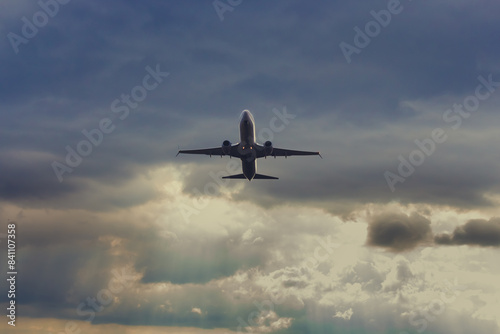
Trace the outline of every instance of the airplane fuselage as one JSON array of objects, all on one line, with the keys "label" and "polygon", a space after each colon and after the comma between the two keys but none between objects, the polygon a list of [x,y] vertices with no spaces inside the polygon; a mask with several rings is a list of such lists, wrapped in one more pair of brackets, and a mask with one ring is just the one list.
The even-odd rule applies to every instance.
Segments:
[{"label": "airplane fuselage", "polygon": [[252,151],[256,148],[254,147],[255,141],[255,124],[254,119],[252,115],[248,110],[244,110],[241,115],[240,124],[239,126],[240,130],[240,141],[239,145],[238,150],[242,155],[241,159],[242,163],[242,170],[244,175],[248,180],[252,180],[256,173],[257,168],[256,163],[256,154]]}]

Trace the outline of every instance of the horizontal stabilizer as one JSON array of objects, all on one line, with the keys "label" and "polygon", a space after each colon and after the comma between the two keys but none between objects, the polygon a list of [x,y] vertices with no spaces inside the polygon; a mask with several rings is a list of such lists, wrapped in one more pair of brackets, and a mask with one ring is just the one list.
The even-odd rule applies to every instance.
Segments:
[{"label": "horizontal stabilizer", "polygon": [[[245,174],[234,174],[236,175],[232,175],[221,177],[224,179],[245,179],[247,178],[243,175]],[[279,179],[276,177],[265,175],[259,174],[255,174],[254,178],[252,179]]]},{"label": "horizontal stabilizer", "polygon": [[221,177],[224,179],[245,179],[247,178],[243,175],[245,174],[237,174],[228,176]]},{"label": "horizontal stabilizer", "polygon": [[276,177],[260,174],[255,174],[254,179],[278,179],[280,178]]}]

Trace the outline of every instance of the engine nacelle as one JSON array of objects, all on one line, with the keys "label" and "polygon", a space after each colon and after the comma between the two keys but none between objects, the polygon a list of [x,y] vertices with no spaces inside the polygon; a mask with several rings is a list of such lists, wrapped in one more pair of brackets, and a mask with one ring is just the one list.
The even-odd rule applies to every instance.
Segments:
[{"label": "engine nacelle", "polygon": [[222,151],[224,154],[225,155],[230,155],[232,143],[228,140],[224,140],[222,144]]},{"label": "engine nacelle", "polygon": [[264,147],[265,155],[267,156],[272,154],[273,150],[273,146],[271,141],[267,141],[264,143]]}]

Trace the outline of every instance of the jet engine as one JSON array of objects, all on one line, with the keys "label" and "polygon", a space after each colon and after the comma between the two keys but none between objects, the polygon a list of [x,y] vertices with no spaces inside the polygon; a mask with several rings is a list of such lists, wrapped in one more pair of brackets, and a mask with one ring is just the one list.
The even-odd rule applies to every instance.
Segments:
[{"label": "jet engine", "polygon": [[224,154],[225,155],[230,155],[231,149],[231,142],[228,140],[224,140],[222,144],[222,151]]},{"label": "jet engine", "polygon": [[266,141],[264,144],[264,151],[266,156],[271,155],[273,151],[273,149],[272,142],[270,141]]}]

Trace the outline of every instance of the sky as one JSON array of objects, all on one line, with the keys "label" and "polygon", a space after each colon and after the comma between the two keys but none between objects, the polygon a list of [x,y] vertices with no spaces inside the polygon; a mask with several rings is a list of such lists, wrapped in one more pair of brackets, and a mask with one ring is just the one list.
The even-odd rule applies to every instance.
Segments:
[{"label": "sky", "polygon": [[[18,1],[0,0],[0,267],[4,277],[8,276],[8,233],[15,233],[15,296],[9,297],[10,282],[0,281],[1,333],[228,333],[433,333],[500,333],[500,157],[498,128],[500,103],[500,2],[492,0],[384,1],[215,0],[205,1],[60,0]],[[237,144],[239,115],[245,108],[253,112],[258,142],[272,141],[274,147],[321,152],[322,157],[267,158],[258,160],[258,172],[280,180],[227,180],[220,177],[241,172],[240,161],[226,157],[176,155],[178,150],[220,146],[225,139]],[[15,304],[15,322],[7,317],[12,300]]]}]

